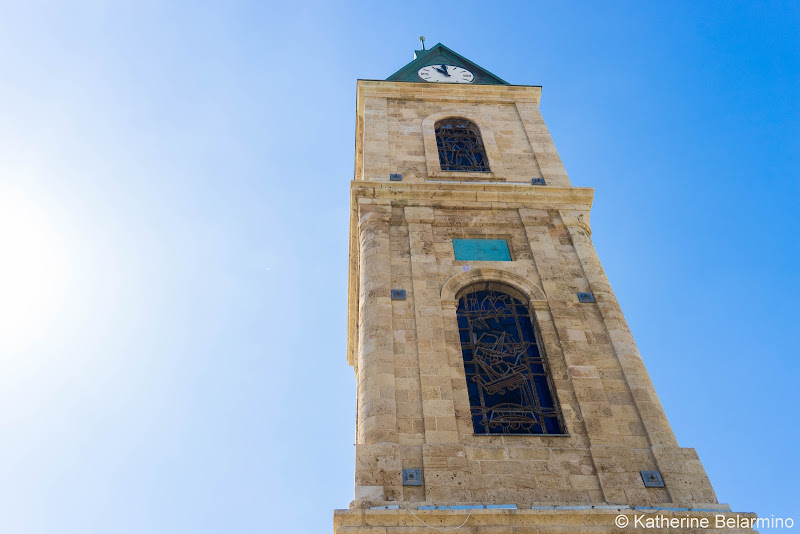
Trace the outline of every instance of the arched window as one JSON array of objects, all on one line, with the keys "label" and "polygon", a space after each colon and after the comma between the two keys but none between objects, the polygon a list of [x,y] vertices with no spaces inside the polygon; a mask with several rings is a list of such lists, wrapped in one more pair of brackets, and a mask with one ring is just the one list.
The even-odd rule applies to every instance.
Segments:
[{"label": "arched window", "polygon": [[556,400],[553,396],[548,368],[527,307],[521,300],[492,284],[483,284],[478,288],[471,288],[459,298],[457,316],[473,424],[475,434],[562,434],[564,428]]},{"label": "arched window", "polygon": [[435,127],[436,138],[441,170],[446,171],[490,172],[486,154],[478,127],[465,118],[446,118],[436,122]]}]

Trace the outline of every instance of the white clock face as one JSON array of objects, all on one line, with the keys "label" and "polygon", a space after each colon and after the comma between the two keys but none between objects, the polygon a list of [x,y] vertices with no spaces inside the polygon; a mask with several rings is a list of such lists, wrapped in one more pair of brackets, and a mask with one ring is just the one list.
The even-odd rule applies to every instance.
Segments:
[{"label": "white clock face", "polygon": [[443,65],[432,65],[421,68],[418,72],[419,77],[428,82],[451,83],[471,83],[474,79],[474,75],[469,70],[455,66],[441,64]]}]

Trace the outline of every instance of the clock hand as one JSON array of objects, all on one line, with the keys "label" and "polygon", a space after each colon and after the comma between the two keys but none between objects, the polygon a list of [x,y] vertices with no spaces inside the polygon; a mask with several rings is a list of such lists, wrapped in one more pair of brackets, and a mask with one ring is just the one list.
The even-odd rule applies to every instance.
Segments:
[{"label": "clock hand", "polygon": [[449,77],[451,75],[448,73],[447,66],[448,65],[442,65],[442,71],[444,75]]}]

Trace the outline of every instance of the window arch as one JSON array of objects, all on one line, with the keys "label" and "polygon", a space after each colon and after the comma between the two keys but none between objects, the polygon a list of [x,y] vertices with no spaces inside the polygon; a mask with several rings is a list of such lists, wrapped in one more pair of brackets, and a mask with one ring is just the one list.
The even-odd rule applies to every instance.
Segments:
[{"label": "window arch", "polygon": [[435,125],[436,140],[440,164],[442,171],[490,172],[488,161],[479,128],[468,119],[453,117],[438,120]]},{"label": "window arch", "polygon": [[474,430],[476,434],[563,434],[564,427],[557,401],[553,394],[552,382],[546,360],[524,297],[515,291],[489,282],[465,289],[458,300],[457,318]]}]

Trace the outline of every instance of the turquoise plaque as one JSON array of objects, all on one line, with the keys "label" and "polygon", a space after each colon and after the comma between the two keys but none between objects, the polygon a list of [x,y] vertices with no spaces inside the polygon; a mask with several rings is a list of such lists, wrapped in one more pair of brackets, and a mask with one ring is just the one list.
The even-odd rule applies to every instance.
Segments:
[{"label": "turquoise plaque", "polygon": [[500,239],[453,239],[453,245],[456,261],[511,261],[511,258],[506,240]]}]

